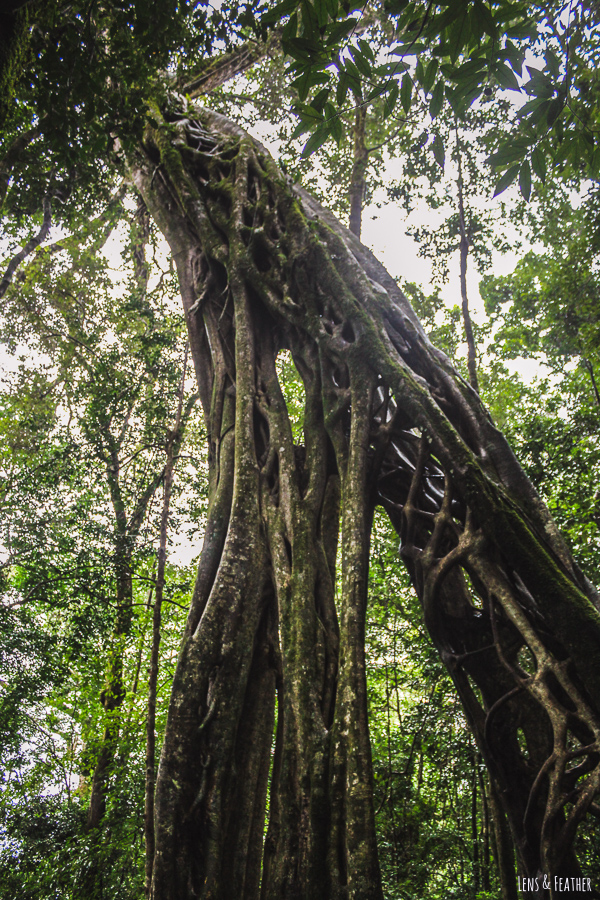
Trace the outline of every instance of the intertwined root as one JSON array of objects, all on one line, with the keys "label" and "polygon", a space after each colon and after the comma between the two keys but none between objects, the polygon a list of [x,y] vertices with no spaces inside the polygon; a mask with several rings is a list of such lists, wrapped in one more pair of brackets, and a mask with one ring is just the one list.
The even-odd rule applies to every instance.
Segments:
[{"label": "intertwined root", "polygon": [[[219,115],[197,110],[148,129],[142,154],[132,164],[133,177],[172,248],[177,264],[210,444],[211,510],[196,590],[175,683],[158,787],[154,898],[179,897],[168,885],[184,880],[199,897],[256,897],[262,864],[262,898],[381,898],[374,829],[364,655],[369,540],[374,506],[384,506],[401,539],[400,553],[422,602],[427,625],[457,687],[512,829],[523,872],[578,873],[572,845],[578,823],[593,806],[600,776],[600,618],[589,599],[593,594],[571,560],[553,522],[476,395],[428,340],[404,295],[367,250],[308,195],[289,184],[262,147]],[[275,364],[282,349],[290,351],[304,389],[304,442],[296,444]],[[277,722],[272,767],[270,738],[242,750],[250,715],[272,723],[276,692]],[[269,780],[269,825],[264,845],[251,837],[263,819]],[[243,866],[231,858],[232,842],[245,853]]]}]

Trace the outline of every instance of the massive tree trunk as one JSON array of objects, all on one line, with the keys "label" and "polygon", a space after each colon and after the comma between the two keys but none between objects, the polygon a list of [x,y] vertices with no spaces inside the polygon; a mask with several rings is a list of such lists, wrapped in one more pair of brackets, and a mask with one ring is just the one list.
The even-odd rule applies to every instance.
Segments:
[{"label": "massive tree trunk", "polygon": [[[542,503],[476,395],[429,340],[396,283],[358,240],[305,192],[289,183],[261,145],[219,115],[203,110],[169,113],[168,122],[149,126],[131,173],[176,260],[210,446],[210,509],[195,591],[177,668],[157,783],[153,899],[371,900],[382,896],[375,838],[364,653],[369,537],[374,506],[383,505],[401,538],[400,553],[423,605],[425,621],[456,686],[508,820],[524,876],[579,874],[572,841],[600,783],[600,623],[595,592],[575,566]],[[304,444],[295,445],[275,362],[282,349],[289,349],[305,388]],[[542,888],[528,897],[553,896]]]}]

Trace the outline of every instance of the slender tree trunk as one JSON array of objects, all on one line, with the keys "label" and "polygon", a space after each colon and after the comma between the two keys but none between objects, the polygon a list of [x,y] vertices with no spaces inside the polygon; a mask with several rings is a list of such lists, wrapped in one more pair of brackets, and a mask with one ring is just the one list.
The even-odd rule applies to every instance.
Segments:
[{"label": "slender tree trunk", "polygon": [[87,820],[87,829],[91,831],[99,826],[105,814],[109,779],[117,748],[120,730],[121,707],[125,696],[123,681],[123,657],[125,641],[130,630],[133,599],[132,595],[131,562],[126,539],[123,538],[124,547],[118,549],[115,570],[117,589],[117,613],[115,626],[111,639],[105,685],[101,697],[101,703],[105,712],[105,726],[93,776]]},{"label": "slender tree trunk", "polygon": [[482,759],[479,753],[477,757],[478,775],[478,779],[481,801],[482,825],[482,835],[483,841],[481,877],[482,888],[485,892],[490,890],[490,832],[489,811],[488,794],[481,768]]},{"label": "slender tree trunk", "polygon": [[[226,119],[207,110],[169,112],[166,126],[149,125],[137,157],[131,160],[132,175],[176,260],[209,440],[211,497],[198,577],[175,676],[156,790],[156,844],[151,896],[156,900],[256,898],[262,864],[261,896],[270,900],[322,898],[373,900],[382,896],[375,839],[365,679],[364,640],[368,546],[374,504],[384,506],[401,538],[401,554],[423,605],[425,622],[453,678],[484,759],[500,787],[500,796],[525,873],[578,874],[573,846],[574,836],[600,784],[600,616],[591,601],[597,596],[575,566],[547,511],[477,397],[432,345],[398,286],[360,242],[305,192],[289,184],[263,148]],[[306,392],[304,444],[295,447],[274,364],[282,348],[290,349]],[[272,734],[246,745],[248,721],[272,722],[277,688],[277,724],[265,846],[255,834],[264,816]],[[334,594],[337,535],[341,538],[342,567],[339,596]],[[232,841],[241,863],[231,866]]]},{"label": "slender tree trunk", "polygon": [[366,124],[367,110],[365,106],[358,105],[355,112],[355,120],[353,132],[353,161],[349,191],[350,208],[349,225],[350,231],[359,238],[361,234],[363,205],[365,200],[366,180],[366,171],[368,163],[369,152],[366,146]]},{"label": "slender tree trunk", "polygon": [[480,838],[478,816],[478,780],[477,771],[476,754],[473,752],[472,763],[471,807],[471,826],[472,848],[473,880],[474,889],[476,893],[480,890],[481,882]]},{"label": "slender tree trunk", "polygon": [[595,376],[594,369],[592,363],[586,358],[584,358],[584,364],[587,369],[589,373],[592,386],[597,405],[600,407],[600,393]]},{"label": "slender tree trunk", "polygon": [[494,843],[496,862],[500,884],[502,900],[518,900],[517,878],[516,876],[513,843],[506,817],[498,798],[496,789],[490,776],[488,781],[490,806],[494,830]]},{"label": "slender tree trunk", "polygon": [[146,727],[145,805],[144,816],[146,895],[150,894],[155,845],[154,833],[154,804],[156,749],[156,708],[161,632],[162,605],[164,592],[170,507],[176,460],[182,436],[182,421],[188,349],[186,344],[178,400],[178,405],[173,430],[168,433],[164,474],[163,502],[161,515],[154,604],[152,622],[152,637],[148,678],[148,693]]},{"label": "slender tree trunk", "polygon": [[477,360],[475,343],[467,293],[467,269],[470,244],[470,238],[466,225],[464,205],[464,184],[462,170],[462,156],[460,142],[457,125],[456,130],[456,142],[458,171],[457,186],[457,194],[459,218],[460,250],[460,278],[462,309],[462,313],[468,352],[467,361],[469,377],[469,381],[474,390],[478,392]]}]

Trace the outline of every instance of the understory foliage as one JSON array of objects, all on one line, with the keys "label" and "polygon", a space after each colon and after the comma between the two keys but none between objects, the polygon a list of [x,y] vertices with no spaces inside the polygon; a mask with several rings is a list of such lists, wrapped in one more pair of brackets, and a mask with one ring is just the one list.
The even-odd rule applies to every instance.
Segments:
[{"label": "understory foliage", "polygon": [[[15,17],[3,79],[17,103],[5,106],[0,192],[5,217],[1,333],[7,368],[1,385],[0,752],[0,897],[39,900],[384,900],[516,900],[519,876],[594,877],[600,866],[600,843],[592,822],[600,813],[600,625],[597,479],[599,460],[598,274],[587,248],[598,244],[598,194],[585,179],[598,171],[594,9],[581,5],[392,2],[355,11],[349,4],[284,1],[280,4],[168,5],[147,14],[137,3],[72,4],[61,12],[36,5]],[[461,308],[393,279],[359,240],[365,203],[397,202],[398,221],[419,202],[444,215],[440,229],[410,229],[422,255],[433,259],[440,284],[452,277],[450,261],[460,254]],[[483,279],[486,320],[472,321],[466,265],[489,273],[494,251],[506,250],[513,226],[535,245],[510,274]],[[489,213],[492,195],[517,181],[529,208],[509,194],[501,226]],[[240,124],[278,132],[281,167]],[[525,383],[514,362],[535,359],[540,378]],[[385,165],[401,155],[405,173],[389,183]],[[505,97],[523,84],[528,103],[518,111]],[[302,181],[347,221],[347,229],[298,182]],[[292,104],[299,119],[294,129],[282,111]],[[549,181],[551,165],[561,168],[564,185]],[[486,158],[501,180],[481,176]]]}]

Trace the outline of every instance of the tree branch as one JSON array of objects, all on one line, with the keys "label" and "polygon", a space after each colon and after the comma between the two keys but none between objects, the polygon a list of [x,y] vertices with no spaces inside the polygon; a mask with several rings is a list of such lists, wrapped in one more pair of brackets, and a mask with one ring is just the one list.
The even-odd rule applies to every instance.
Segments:
[{"label": "tree branch", "polygon": [[265,42],[249,41],[215,59],[208,60],[199,73],[186,83],[178,82],[177,89],[193,99],[206,94],[219,87],[237,75],[243,73],[271,51],[280,49],[282,28],[276,28]]},{"label": "tree branch", "polygon": [[29,240],[27,243],[10,261],[0,285],[0,298],[3,297],[12,281],[13,275],[20,263],[36,249],[46,238],[49,232],[51,224],[51,203],[49,195],[44,198],[43,205],[44,217],[42,225],[37,235]]}]

